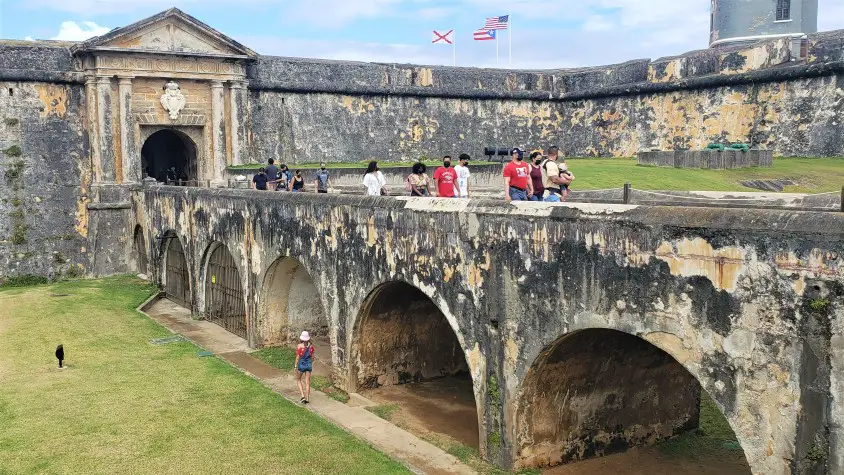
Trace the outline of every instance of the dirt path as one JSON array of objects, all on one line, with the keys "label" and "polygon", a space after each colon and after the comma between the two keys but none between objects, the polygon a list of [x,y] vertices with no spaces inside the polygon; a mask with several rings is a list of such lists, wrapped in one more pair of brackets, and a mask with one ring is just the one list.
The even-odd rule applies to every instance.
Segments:
[{"label": "dirt path", "polygon": [[732,458],[727,457],[723,454],[703,456],[695,459],[668,456],[663,454],[656,448],[642,448],[630,450],[623,453],[547,469],[541,472],[545,475],[605,475],[613,473],[628,475],[748,475],[750,471],[743,457],[737,454]]},{"label": "dirt path", "polygon": [[463,377],[449,377],[427,382],[382,387],[361,393],[366,397],[379,404],[397,404],[399,408],[392,417],[392,421],[416,434],[444,434],[467,446],[477,449],[479,445],[479,440],[477,414],[471,380],[467,375]]}]

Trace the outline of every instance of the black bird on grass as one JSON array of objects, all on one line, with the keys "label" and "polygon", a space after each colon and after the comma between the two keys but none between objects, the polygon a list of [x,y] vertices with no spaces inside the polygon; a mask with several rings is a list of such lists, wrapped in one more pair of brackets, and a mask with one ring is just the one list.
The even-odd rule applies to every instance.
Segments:
[{"label": "black bird on grass", "polygon": [[55,356],[56,356],[59,362],[59,368],[63,368],[64,351],[63,346],[61,343],[57,348],[55,352]]}]

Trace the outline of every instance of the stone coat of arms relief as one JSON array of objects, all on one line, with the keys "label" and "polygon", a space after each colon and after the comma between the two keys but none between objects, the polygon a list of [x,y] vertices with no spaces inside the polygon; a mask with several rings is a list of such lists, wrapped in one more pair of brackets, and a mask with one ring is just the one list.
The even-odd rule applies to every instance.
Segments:
[{"label": "stone coat of arms relief", "polygon": [[186,104],[186,100],[177,83],[170,81],[164,86],[164,94],[161,96],[160,101],[164,109],[169,112],[169,116],[171,120],[177,120],[179,114]]}]

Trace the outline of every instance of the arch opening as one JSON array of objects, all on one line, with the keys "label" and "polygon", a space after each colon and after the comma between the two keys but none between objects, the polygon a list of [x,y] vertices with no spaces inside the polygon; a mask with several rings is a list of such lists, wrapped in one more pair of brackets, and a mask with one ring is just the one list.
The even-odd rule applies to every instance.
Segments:
[{"label": "arch opening", "polygon": [[382,285],[372,292],[365,302],[358,318],[352,344],[350,389],[359,391],[377,403],[394,406],[397,410],[392,419],[413,432],[441,434],[470,447],[479,448],[478,417],[472,379],[462,346],[447,319],[431,299],[417,288],[402,282],[391,282]]},{"label": "arch opening", "polygon": [[163,234],[162,251],[161,282],[166,298],[186,308],[191,309],[191,295],[190,286],[189,269],[181,241],[174,232],[169,231]]},{"label": "arch opening", "polygon": [[171,184],[196,180],[197,148],[193,140],[184,133],[174,129],[162,129],[150,135],[143,144],[141,152],[141,164],[144,177],[150,176],[160,182]]},{"label": "arch opening", "polygon": [[290,257],[282,257],[274,262],[267,271],[264,281],[262,296],[262,307],[256,330],[259,343],[264,346],[269,346],[298,341],[298,337],[302,330],[306,330],[316,339],[315,344],[319,347],[330,348],[327,338],[329,329],[328,322],[319,292],[307,269],[297,259]]},{"label": "arch opening", "polygon": [[143,229],[140,225],[136,225],[133,237],[132,259],[131,260],[133,270],[137,273],[142,274],[148,274],[148,261],[146,241],[145,241]]},{"label": "arch opening", "polygon": [[224,244],[214,242],[209,248],[205,276],[205,304],[204,313],[207,320],[219,325],[228,331],[245,339],[248,339],[243,286],[239,272],[233,257]]},{"label": "arch opening", "polygon": [[[669,354],[643,339],[620,331],[605,329],[587,329],[565,335],[549,346],[539,355],[526,376],[517,401],[515,456],[515,466],[519,468],[538,468],[563,465],[550,473],[578,473],[598,464],[604,471],[616,467],[622,471],[632,463],[649,465],[656,473],[686,473],[691,458],[695,459],[694,473],[734,475],[751,473],[743,451],[724,416],[691,373]],[[661,450],[644,448],[662,443],[669,452],[675,447],[683,448],[680,457],[665,456]],[[587,460],[622,453],[601,461]]]}]

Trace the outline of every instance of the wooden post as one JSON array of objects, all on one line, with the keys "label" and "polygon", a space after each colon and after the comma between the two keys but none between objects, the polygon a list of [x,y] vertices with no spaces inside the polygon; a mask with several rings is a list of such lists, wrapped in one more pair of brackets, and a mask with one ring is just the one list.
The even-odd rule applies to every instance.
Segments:
[{"label": "wooden post", "polygon": [[628,182],[624,184],[623,191],[623,203],[625,204],[629,204],[630,198],[630,194],[631,186],[630,182]]},{"label": "wooden post", "polygon": [[840,211],[843,212],[844,212],[844,186],[842,186],[841,195],[841,201],[840,205],[841,207]]}]

